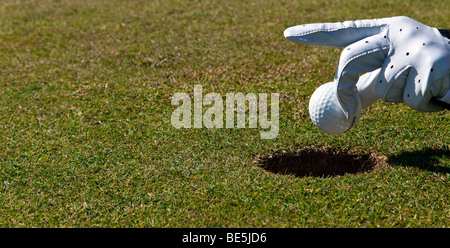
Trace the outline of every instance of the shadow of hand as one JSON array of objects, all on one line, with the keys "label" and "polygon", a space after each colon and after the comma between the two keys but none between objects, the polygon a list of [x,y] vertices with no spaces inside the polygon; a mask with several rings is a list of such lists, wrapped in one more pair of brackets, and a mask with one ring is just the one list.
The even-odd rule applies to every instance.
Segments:
[{"label": "shadow of hand", "polygon": [[450,173],[450,167],[440,166],[441,159],[450,157],[450,150],[447,148],[441,148],[437,149],[433,148],[426,148],[422,150],[410,151],[405,151],[395,155],[388,157],[387,162],[392,165],[411,167],[415,167],[420,169],[438,173],[445,174]]}]

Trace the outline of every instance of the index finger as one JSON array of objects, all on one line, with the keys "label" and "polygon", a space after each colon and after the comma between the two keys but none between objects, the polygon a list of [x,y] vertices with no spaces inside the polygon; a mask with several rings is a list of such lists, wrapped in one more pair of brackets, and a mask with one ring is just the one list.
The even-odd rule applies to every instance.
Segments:
[{"label": "index finger", "polygon": [[372,36],[381,32],[381,31],[387,24],[389,18],[385,18],[383,19],[362,20],[331,23],[317,23],[300,25],[287,28],[284,32],[284,36],[288,39],[296,43],[311,45],[334,47],[345,47],[364,38]]}]

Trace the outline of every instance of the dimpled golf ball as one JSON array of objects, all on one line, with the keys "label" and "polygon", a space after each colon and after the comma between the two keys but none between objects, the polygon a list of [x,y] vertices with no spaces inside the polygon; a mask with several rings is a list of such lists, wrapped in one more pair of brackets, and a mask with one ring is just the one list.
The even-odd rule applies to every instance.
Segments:
[{"label": "dimpled golf ball", "polygon": [[329,82],[318,87],[312,95],[310,99],[309,106],[309,111],[310,117],[315,125],[321,130],[327,133],[334,134],[344,133],[353,127],[354,125],[359,119],[361,115],[361,103],[359,97],[357,98],[358,102],[357,101],[356,117],[347,119],[345,115],[340,106],[339,101],[337,97],[337,91],[334,82]]}]

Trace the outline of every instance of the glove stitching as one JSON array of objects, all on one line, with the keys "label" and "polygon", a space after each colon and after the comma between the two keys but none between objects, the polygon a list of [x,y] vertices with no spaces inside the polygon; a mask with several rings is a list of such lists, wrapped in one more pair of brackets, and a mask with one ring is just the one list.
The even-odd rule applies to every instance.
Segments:
[{"label": "glove stitching", "polygon": [[[293,36],[302,36],[309,35],[314,33],[323,32],[329,32],[341,30],[352,28],[356,28],[354,27],[344,27],[342,28],[323,29],[316,29],[300,33],[292,35]],[[367,25],[363,25],[356,27],[358,28],[378,27],[377,26],[384,28],[383,27],[387,25],[386,24],[380,25],[375,25],[365,24]]]}]

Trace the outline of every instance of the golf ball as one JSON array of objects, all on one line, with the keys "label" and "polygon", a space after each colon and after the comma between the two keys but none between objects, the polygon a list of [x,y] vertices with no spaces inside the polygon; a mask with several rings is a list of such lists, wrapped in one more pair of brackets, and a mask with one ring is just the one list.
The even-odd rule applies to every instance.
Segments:
[{"label": "golf ball", "polygon": [[315,125],[321,130],[327,133],[334,134],[343,133],[351,129],[361,116],[361,103],[359,97],[357,97],[357,108],[355,113],[355,117],[347,118],[341,108],[341,106],[337,97],[337,91],[334,82],[329,82],[318,87],[312,95],[309,104],[309,111],[310,117]]}]

